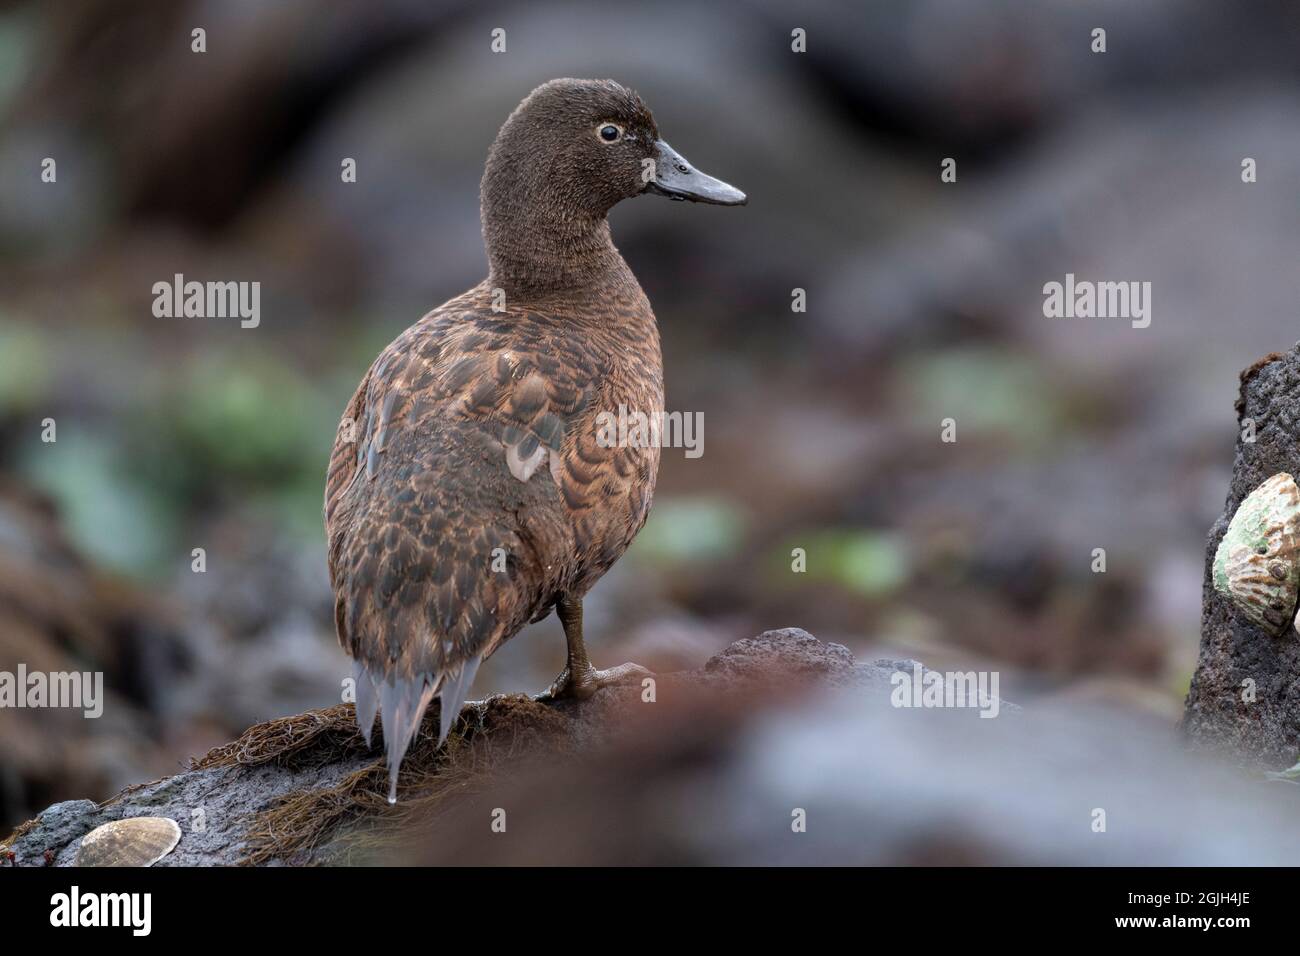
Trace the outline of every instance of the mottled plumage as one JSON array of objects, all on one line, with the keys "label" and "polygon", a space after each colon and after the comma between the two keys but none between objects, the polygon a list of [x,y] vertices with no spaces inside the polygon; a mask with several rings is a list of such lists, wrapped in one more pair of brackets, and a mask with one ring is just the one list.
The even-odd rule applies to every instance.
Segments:
[{"label": "mottled plumage", "polygon": [[[640,161],[661,147],[654,121],[635,94],[610,81],[561,80],[539,87],[507,120],[490,153],[481,191],[484,234],[492,271],[484,282],[427,314],[389,345],[375,361],[346,408],[332,453],[324,492],[329,564],[339,642],[357,664],[357,718],[368,741],[376,712],[382,715],[394,795],[398,768],[433,695],[441,695],[441,735],[444,739],[481,663],[519,629],[563,603],[571,667],[557,684],[557,692],[593,692],[602,675],[592,670],[581,647],[580,600],[597,579],[623,554],[648,517],[660,452],[655,447],[601,447],[595,421],[599,411],[663,409],[662,369],[656,319],[636,279],[610,240],[606,213],[617,201],[647,190]],[[601,139],[602,124],[616,124],[622,135],[612,144]]]}]

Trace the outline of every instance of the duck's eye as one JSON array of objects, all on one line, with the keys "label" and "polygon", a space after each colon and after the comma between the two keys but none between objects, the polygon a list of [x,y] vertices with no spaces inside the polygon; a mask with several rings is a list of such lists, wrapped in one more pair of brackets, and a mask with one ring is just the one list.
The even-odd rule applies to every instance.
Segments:
[{"label": "duck's eye", "polygon": [[598,129],[598,134],[603,141],[612,143],[618,139],[622,134],[620,128],[612,124],[604,124]]}]

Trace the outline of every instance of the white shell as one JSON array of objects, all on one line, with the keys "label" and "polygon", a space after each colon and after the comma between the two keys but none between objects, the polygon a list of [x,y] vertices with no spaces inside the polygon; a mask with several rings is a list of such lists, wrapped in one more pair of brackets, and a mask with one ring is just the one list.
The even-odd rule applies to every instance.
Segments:
[{"label": "white shell", "polygon": [[1300,589],[1300,489],[1290,474],[1280,473],[1271,477],[1247,496],[1235,513],[1216,552],[1213,567],[1213,582],[1216,589],[1229,597],[1248,619],[1275,636],[1280,635],[1295,618]]},{"label": "white shell", "polygon": [[177,822],[165,817],[136,817],[109,822],[90,831],[83,839],[76,858],[76,865],[86,867],[150,867],[172,851],[180,840],[181,832]]}]

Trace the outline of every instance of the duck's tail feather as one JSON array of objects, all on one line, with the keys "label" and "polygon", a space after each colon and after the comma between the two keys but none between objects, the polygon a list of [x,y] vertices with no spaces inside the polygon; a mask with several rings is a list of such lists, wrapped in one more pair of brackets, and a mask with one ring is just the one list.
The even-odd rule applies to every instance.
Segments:
[{"label": "duck's tail feather", "polygon": [[481,656],[472,656],[455,671],[438,674],[424,673],[411,678],[397,678],[392,681],[376,681],[361,663],[356,664],[356,710],[358,723],[369,747],[376,712],[381,711],[390,783],[388,803],[395,803],[398,777],[402,761],[421,724],[424,713],[436,693],[440,698],[440,731],[438,745],[442,745],[467,696],[481,661]]},{"label": "duck's tail feather", "polygon": [[454,720],[458,716],[470,689],[481,660],[477,655],[468,659],[456,675],[443,677],[440,695],[440,725],[439,746],[445,741]]},{"label": "duck's tail feather", "polygon": [[354,661],[355,706],[357,723],[366,743],[368,749],[371,745],[372,730],[379,704],[378,695],[375,685],[364,665],[359,661]]},{"label": "duck's tail feather", "polygon": [[403,758],[419,727],[424,712],[435,693],[432,676],[426,673],[410,678],[398,678],[392,683],[385,682],[380,688],[381,709],[390,780],[389,803],[395,803],[398,775]]}]

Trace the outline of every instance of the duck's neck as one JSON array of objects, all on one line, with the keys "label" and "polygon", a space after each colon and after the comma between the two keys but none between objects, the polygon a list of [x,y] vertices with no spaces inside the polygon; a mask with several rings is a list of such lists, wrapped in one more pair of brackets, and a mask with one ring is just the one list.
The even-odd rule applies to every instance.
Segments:
[{"label": "duck's neck", "polygon": [[503,137],[494,145],[482,183],[481,212],[484,238],[490,266],[489,284],[504,289],[508,298],[562,293],[575,294],[607,290],[635,280],[612,241],[605,208],[589,208],[587,191],[567,184],[548,163],[540,162],[535,155],[521,154],[515,137]]},{"label": "duck's neck", "polygon": [[557,293],[579,294],[637,282],[610,237],[610,222],[603,216],[597,218],[568,215],[562,209],[537,203],[515,208],[489,208],[484,204],[484,238],[490,270],[487,279],[491,285],[506,290],[507,297]]},{"label": "duck's neck", "polygon": [[613,283],[622,284],[632,278],[630,270],[612,242],[608,221],[604,216],[595,221],[545,213],[535,208],[516,210],[511,215],[484,216],[484,235],[490,266],[489,282],[494,287],[503,288],[508,296],[598,290]]}]

